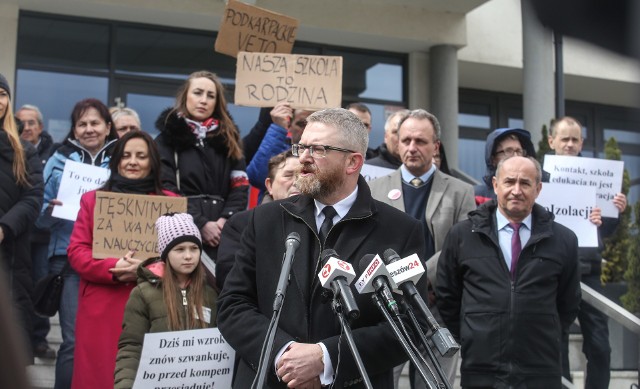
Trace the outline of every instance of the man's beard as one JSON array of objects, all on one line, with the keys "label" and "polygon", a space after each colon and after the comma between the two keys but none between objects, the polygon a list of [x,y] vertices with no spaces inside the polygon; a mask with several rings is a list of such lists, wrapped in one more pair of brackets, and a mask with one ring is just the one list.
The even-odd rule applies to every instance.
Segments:
[{"label": "man's beard", "polygon": [[[337,189],[343,184],[344,179],[339,168],[324,171],[318,169],[317,165],[313,164],[305,164],[300,166],[296,174],[295,186],[299,189],[301,193],[312,197],[319,200],[327,197],[337,191]],[[314,175],[304,177],[299,174],[304,171],[305,172],[312,172]]]}]

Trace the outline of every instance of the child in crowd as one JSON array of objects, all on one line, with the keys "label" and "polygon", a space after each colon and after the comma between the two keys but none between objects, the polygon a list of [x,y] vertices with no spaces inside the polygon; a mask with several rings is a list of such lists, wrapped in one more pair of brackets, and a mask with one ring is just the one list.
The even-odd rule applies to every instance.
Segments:
[{"label": "child in crowd", "polygon": [[138,286],[133,289],[125,309],[122,332],[119,341],[115,375],[115,388],[131,388],[134,382],[142,351],[144,335],[149,332],[175,331],[216,327],[216,306],[217,293],[206,283],[204,267],[200,261],[202,249],[202,241],[199,229],[195,226],[192,215],[184,213],[162,215],[155,223],[158,237],[158,250],[161,254],[160,258],[152,258],[142,263],[138,270]]}]

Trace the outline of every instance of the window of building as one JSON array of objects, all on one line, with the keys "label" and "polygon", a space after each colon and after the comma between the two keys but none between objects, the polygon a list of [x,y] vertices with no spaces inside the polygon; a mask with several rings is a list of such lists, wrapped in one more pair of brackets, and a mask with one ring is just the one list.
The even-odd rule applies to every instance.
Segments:
[{"label": "window of building", "polygon": [[[233,104],[236,59],[214,52],[215,32],[162,27],[115,21],[89,19],[21,11],[19,22],[16,90],[17,104],[34,104],[39,106],[45,116],[46,128],[60,141],[74,102],[86,97],[97,97],[111,107],[120,102],[138,111],[145,131],[156,134],[154,124],[159,112],[173,104],[176,91],[188,74],[201,69],[207,69],[216,73],[225,84],[228,107],[242,134],[248,133],[258,119],[259,109],[254,107],[240,107]],[[358,100],[368,105],[373,113],[373,128],[370,139],[371,148],[382,143],[386,106],[407,106],[405,88],[406,55],[296,42],[292,52],[300,54],[337,55],[343,56],[343,104]]]}]

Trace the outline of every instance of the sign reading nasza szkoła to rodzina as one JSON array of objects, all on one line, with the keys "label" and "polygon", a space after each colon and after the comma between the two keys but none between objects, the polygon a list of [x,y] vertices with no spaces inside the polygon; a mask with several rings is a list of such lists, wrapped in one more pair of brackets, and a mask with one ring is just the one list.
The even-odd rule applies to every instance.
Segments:
[{"label": "sign reading nasza szko\u0142a to rodzina", "polygon": [[342,80],[343,66],[342,57],[334,56],[298,55],[239,52],[237,63],[235,94],[235,104],[259,107],[272,107],[281,102],[286,102],[295,108],[319,109],[337,107],[341,106]]},{"label": "sign reading nasza szko\u0142a to rodzina", "polygon": [[137,195],[99,191],[96,194],[96,202],[94,212],[93,241],[93,257],[101,259],[111,257],[119,258],[125,255],[130,250],[136,251],[135,258],[145,259],[160,255],[157,251],[157,235],[155,227],[156,220],[161,216],[167,213],[182,213],[187,211],[187,199],[180,197]]}]

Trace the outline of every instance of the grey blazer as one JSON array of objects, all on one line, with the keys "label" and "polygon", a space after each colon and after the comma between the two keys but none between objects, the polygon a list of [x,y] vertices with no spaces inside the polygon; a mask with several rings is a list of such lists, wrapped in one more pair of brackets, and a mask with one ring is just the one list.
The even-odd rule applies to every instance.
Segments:
[{"label": "grey blazer", "polygon": [[[434,174],[432,187],[425,212],[428,228],[434,240],[435,254],[426,261],[427,275],[434,288],[438,258],[446,236],[453,225],[458,222],[468,218],[467,214],[476,208],[474,197],[474,190],[472,186],[458,179],[436,170]],[[369,182],[372,197],[405,212],[403,195],[393,197],[391,191],[396,190],[403,191],[400,168],[392,173]]]}]

